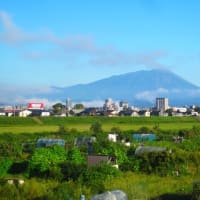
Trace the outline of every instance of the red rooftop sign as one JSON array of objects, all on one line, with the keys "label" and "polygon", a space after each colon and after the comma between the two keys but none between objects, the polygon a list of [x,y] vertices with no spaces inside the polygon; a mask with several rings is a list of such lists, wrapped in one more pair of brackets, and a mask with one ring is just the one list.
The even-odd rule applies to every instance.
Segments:
[{"label": "red rooftop sign", "polygon": [[44,109],[44,104],[42,103],[28,103],[28,109]]}]

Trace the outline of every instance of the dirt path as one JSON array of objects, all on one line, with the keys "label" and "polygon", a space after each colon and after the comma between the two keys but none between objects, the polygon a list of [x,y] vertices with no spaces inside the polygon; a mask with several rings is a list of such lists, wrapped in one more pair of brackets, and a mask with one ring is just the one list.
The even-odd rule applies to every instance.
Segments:
[{"label": "dirt path", "polygon": [[37,117],[33,117],[33,119],[37,124],[42,125],[44,123]]}]

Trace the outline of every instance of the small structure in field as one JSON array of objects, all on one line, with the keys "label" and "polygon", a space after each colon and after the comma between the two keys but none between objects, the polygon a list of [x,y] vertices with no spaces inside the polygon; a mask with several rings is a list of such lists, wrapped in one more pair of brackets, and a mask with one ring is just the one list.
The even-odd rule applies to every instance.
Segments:
[{"label": "small structure in field", "polygon": [[184,140],[185,139],[181,136],[176,136],[172,137],[173,142],[176,143],[182,143]]},{"label": "small structure in field", "polygon": [[124,192],[120,190],[115,190],[111,191],[108,191],[104,193],[95,195],[91,197],[91,200],[128,200],[127,194]]},{"label": "small structure in field", "polygon": [[149,141],[155,141],[156,139],[156,138],[155,134],[150,133],[146,134],[140,133],[142,134],[138,133],[134,133],[133,135],[133,139],[138,142]]},{"label": "small structure in field", "polygon": [[146,153],[159,152],[165,152],[166,150],[166,148],[153,146],[138,146],[135,151],[135,155],[138,156],[140,156]]},{"label": "small structure in field", "polygon": [[46,139],[48,138],[44,138],[42,139],[38,139],[37,144],[36,146],[39,147],[47,147],[56,145],[63,146],[64,148],[65,144],[65,141],[62,139],[52,139],[50,138]]},{"label": "small structure in field", "polygon": [[25,183],[24,179],[16,178],[1,178],[0,181],[2,183],[7,183],[11,185],[13,184],[18,185],[23,185]]},{"label": "small structure in field", "polygon": [[112,166],[118,168],[118,166],[117,161],[115,156],[111,156],[97,155],[88,155],[87,164],[88,162],[88,167],[94,166],[102,163],[110,164]]},{"label": "small structure in field", "polygon": [[79,136],[75,139],[74,144],[76,146],[89,146],[87,145],[95,142],[96,142],[96,137],[94,136]]},{"label": "small structure in field", "polygon": [[109,133],[108,136],[108,140],[112,142],[117,142],[117,140],[118,134],[113,133]]}]

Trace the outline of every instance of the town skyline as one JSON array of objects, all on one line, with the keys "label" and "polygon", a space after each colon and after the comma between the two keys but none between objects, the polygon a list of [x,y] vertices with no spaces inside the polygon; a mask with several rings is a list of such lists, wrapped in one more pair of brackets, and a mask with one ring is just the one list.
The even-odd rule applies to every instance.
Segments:
[{"label": "town skyline", "polygon": [[154,105],[147,107],[139,107],[131,105],[126,101],[114,101],[110,98],[105,99],[101,105],[95,107],[93,106],[87,106],[82,103],[78,103],[72,102],[70,98],[67,99],[65,103],[61,102],[56,103],[50,107],[46,107],[46,105],[42,102],[30,102],[26,105],[0,106],[0,116],[17,117],[37,117],[35,116],[46,117],[53,116],[57,117],[88,116],[107,116],[112,117],[121,116],[142,117],[159,116],[163,117],[172,116],[176,116],[180,117],[187,116],[199,116],[200,112],[200,107],[197,105],[181,106],[183,107],[171,106],[169,104],[169,99],[165,97],[157,97],[155,100]]}]

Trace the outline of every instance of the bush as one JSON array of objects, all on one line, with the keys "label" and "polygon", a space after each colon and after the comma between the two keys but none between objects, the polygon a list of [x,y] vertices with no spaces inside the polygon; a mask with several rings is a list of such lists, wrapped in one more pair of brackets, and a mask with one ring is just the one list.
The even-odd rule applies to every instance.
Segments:
[{"label": "bush", "polygon": [[30,175],[33,176],[42,176],[48,173],[52,168],[65,161],[67,157],[66,153],[64,148],[56,145],[55,146],[48,148],[37,148],[34,153],[30,160],[29,164],[30,168]]},{"label": "bush", "polygon": [[10,168],[8,172],[12,174],[18,174],[26,172],[28,168],[28,161],[23,161],[21,162],[14,162]]},{"label": "bush", "polygon": [[86,169],[86,165],[84,164],[78,164],[73,162],[67,161],[63,162],[65,163],[60,164],[61,170],[61,171],[63,175],[64,180],[71,180],[75,181],[79,179],[79,177],[83,174]]},{"label": "bush", "polygon": [[16,141],[1,141],[0,146],[0,157],[12,157],[14,158],[21,157],[22,153],[22,148],[20,143]]},{"label": "bush", "polygon": [[138,157],[140,165],[140,167],[139,165],[140,171],[150,174],[151,173],[155,173],[161,176],[172,175],[172,172],[177,171],[178,171],[179,174],[185,174],[186,172],[186,167],[185,162],[186,164],[187,157],[185,153],[177,152],[172,153],[166,152],[148,152],[150,153],[146,153]]},{"label": "bush", "polygon": [[15,185],[6,184],[0,187],[0,194],[1,200],[22,200],[21,196],[20,198],[20,193],[18,189]]},{"label": "bush", "polygon": [[103,132],[102,128],[102,124],[98,121],[97,121],[91,125],[90,129],[94,135],[95,134],[102,133]]},{"label": "bush", "polygon": [[8,171],[12,165],[13,161],[11,159],[5,158],[0,158],[0,177],[3,177]]},{"label": "bush", "polygon": [[111,179],[118,175],[119,174],[119,170],[114,167],[111,166],[106,164],[101,164],[97,165],[87,169],[83,174],[82,178],[82,182],[88,186],[91,187],[91,190],[98,193],[104,192],[105,189],[104,184],[105,180],[110,178]]},{"label": "bush", "polygon": [[81,164],[85,162],[85,157],[82,156],[80,151],[79,148],[75,147],[74,147],[68,151],[67,155],[67,159],[76,164]]}]

